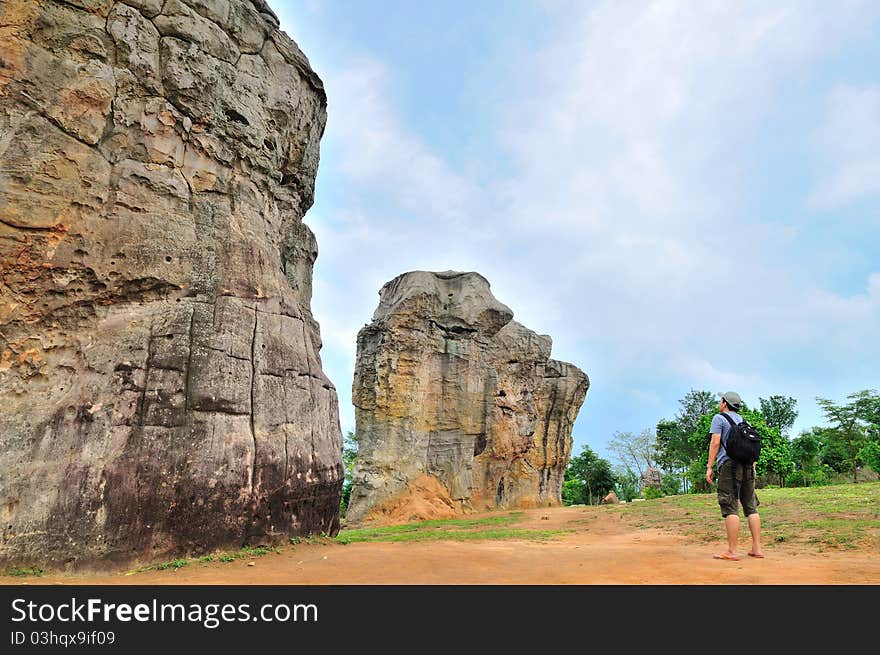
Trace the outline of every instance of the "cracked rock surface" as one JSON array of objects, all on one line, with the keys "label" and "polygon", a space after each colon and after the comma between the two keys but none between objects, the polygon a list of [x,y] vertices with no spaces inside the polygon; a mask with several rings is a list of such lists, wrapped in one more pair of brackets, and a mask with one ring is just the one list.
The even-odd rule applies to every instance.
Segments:
[{"label": "cracked rock surface", "polygon": [[560,504],[564,472],[572,451],[572,428],[590,385],[587,375],[573,365],[551,359],[551,340],[512,320],[513,312],[492,295],[488,281],[477,273],[415,271],[403,274],[383,286],[372,322],[359,331],[353,388],[358,454],[346,522],[355,524],[396,514],[401,518],[432,518],[418,509],[437,507],[436,498],[420,498],[423,489],[436,496],[438,484],[443,500],[453,510],[546,506]]},{"label": "cracked rock surface", "polygon": [[342,478],[341,441],[336,390],[321,370],[319,328],[310,311],[312,269],[317,253],[316,239],[301,219],[311,205],[327,102],[321,81],[263,0],[3,0],[0,4],[0,516],[0,562],[68,565],[197,553],[215,548],[274,542],[293,535],[336,531]]}]

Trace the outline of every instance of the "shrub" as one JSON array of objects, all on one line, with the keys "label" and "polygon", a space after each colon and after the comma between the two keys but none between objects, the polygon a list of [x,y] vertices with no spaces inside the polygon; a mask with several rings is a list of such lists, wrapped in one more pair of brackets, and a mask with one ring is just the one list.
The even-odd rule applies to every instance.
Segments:
[{"label": "shrub", "polygon": [[14,567],[7,570],[7,575],[18,577],[31,576],[40,576],[44,573],[43,569],[36,567]]},{"label": "shrub", "polygon": [[645,487],[644,492],[644,497],[649,500],[663,497],[663,494],[661,490],[654,487]]},{"label": "shrub", "polygon": [[573,479],[563,481],[562,494],[562,500],[564,505],[587,504],[585,489],[583,483],[579,480]]},{"label": "shrub", "polygon": [[637,475],[629,471],[624,471],[617,474],[617,483],[615,487],[615,492],[619,499],[626,502],[630,502],[634,498],[638,496],[638,491],[639,479]]}]

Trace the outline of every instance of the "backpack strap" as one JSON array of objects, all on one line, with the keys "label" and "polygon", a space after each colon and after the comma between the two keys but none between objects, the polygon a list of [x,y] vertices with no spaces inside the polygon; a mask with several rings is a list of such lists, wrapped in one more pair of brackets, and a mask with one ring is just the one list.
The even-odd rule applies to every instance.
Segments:
[{"label": "backpack strap", "polygon": [[[737,423],[725,412],[721,414],[729,422],[731,430],[736,428]],[[724,445],[726,451],[727,446],[725,441],[722,435],[722,445]],[[729,431],[728,434],[729,436]]]}]

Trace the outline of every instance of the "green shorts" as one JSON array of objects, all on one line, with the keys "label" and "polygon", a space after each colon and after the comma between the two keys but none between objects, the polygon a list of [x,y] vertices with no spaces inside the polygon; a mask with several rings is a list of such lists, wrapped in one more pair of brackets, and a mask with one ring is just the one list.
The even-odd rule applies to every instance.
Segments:
[{"label": "green shorts", "polygon": [[729,459],[723,463],[718,470],[717,489],[718,502],[723,517],[738,514],[738,503],[742,504],[743,512],[746,517],[757,513],[757,509],[760,503],[755,492],[755,472],[752,466],[739,465]]}]

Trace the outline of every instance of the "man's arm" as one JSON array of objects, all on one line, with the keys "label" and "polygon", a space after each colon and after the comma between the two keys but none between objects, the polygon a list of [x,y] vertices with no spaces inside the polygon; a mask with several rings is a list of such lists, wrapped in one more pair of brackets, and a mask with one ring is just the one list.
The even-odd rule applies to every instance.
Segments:
[{"label": "man's arm", "polygon": [[720,447],[721,441],[721,433],[713,433],[711,435],[706,474],[706,479],[709,484],[712,484],[714,475],[713,471],[714,463]]}]

